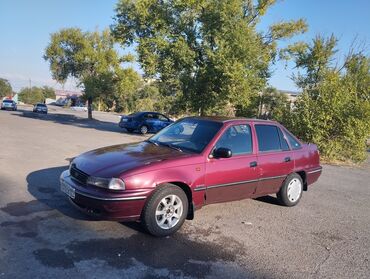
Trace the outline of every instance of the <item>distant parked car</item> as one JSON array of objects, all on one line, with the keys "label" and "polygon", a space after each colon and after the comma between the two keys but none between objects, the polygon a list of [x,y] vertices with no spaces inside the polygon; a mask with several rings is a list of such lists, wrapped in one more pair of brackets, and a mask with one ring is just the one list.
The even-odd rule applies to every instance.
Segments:
[{"label": "distant parked car", "polygon": [[137,112],[126,116],[122,116],[119,125],[121,128],[125,128],[128,132],[132,132],[136,130],[140,132],[141,134],[145,134],[149,132],[156,133],[170,124],[174,122],[166,116],[162,114],[155,112]]},{"label": "distant parked car", "polygon": [[87,107],[85,106],[81,106],[83,105],[79,106],[72,106],[71,109],[77,111],[87,111]]},{"label": "distant parked car", "polygon": [[1,110],[11,110],[16,111],[17,109],[17,105],[15,101],[11,100],[3,100],[1,106]]},{"label": "distant parked car", "polygon": [[[140,221],[146,230],[156,236],[167,236],[177,231],[186,219],[193,219],[195,211],[205,205],[275,194],[280,204],[291,207],[298,204],[304,192],[320,177],[322,170],[319,159],[319,152],[315,144],[302,143],[278,122],[239,118],[211,117],[189,117],[180,120],[165,128],[149,139],[142,142],[116,145],[89,151],[74,158],[71,162],[69,169],[63,172],[60,177],[61,189],[76,207],[88,214],[103,219],[125,221]],[[224,206],[220,205],[217,210],[223,210]],[[234,217],[230,209],[230,218]],[[245,211],[246,215],[253,213]],[[306,207],[307,213],[311,209]]]},{"label": "distant parked car", "polygon": [[40,103],[36,103],[38,104],[35,104],[33,108],[33,112],[42,113],[48,114],[46,113],[48,113],[48,109],[46,104]]}]

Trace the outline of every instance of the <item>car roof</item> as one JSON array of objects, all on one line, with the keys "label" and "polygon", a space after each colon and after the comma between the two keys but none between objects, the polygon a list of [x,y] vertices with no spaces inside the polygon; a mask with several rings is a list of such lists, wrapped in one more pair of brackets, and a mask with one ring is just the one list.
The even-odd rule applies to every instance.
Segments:
[{"label": "car roof", "polygon": [[276,124],[276,122],[271,120],[267,120],[254,118],[236,117],[218,116],[195,116],[191,117],[185,117],[188,118],[197,119],[218,122],[227,123],[225,122],[243,121],[241,120],[248,121],[259,122],[263,123],[267,123]]},{"label": "car roof", "polygon": [[45,105],[46,107],[46,104],[42,103],[37,103],[34,105]]},{"label": "car roof", "polygon": [[145,113],[158,114],[163,114],[159,112],[145,111],[140,113]]}]

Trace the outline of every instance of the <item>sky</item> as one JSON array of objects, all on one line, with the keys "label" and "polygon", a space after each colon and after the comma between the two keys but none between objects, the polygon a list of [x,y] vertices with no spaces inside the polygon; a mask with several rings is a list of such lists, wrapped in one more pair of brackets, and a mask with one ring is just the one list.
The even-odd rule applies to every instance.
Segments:
[{"label": "sky", "polygon": [[[13,0],[0,0],[0,77],[9,80],[14,91],[18,92],[22,87],[47,85],[57,88],[62,88],[51,77],[48,63],[42,58],[44,51],[50,40],[50,34],[62,28],[73,27],[78,27],[85,31],[101,30],[108,27],[113,23],[114,9],[118,0]],[[267,30],[270,24],[284,20],[305,18],[309,26],[309,31],[289,41],[282,42],[280,46],[299,40],[309,42],[318,34],[328,36],[334,34],[339,38],[338,51],[338,56],[343,57],[351,45],[352,41],[356,38],[358,42],[365,43],[369,50],[370,42],[370,0],[287,0],[283,1],[278,1],[266,14],[257,28],[261,31]],[[291,63],[278,62],[271,67],[273,74],[268,84],[282,90],[297,90],[290,77],[294,71]],[[75,83],[71,81],[65,85],[65,89],[75,90]],[[134,53],[134,49],[127,49],[123,51]],[[134,68],[141,72],[140,67],[136,64]]]}]

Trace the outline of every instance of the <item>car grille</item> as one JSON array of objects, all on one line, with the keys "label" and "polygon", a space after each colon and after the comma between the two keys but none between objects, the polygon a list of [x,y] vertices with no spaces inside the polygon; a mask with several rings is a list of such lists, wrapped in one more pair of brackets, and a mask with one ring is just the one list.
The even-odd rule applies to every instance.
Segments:
[{"label": "car grille", "polygon": [[72,164],[70,170],[70,174],[74,180],[75,179],[78,182],[85,185],[87,184],[87,180],[89,176],[85,173],[78,169],[75,165],[76,164]]}]

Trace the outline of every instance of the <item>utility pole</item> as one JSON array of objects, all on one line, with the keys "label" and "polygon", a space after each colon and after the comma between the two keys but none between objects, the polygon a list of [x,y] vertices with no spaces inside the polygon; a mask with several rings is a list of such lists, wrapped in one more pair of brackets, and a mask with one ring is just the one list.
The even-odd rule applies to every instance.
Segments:
[{"label": "utility pole", "polygon": [[32,89],[31,84],[31,79],[29,79],[29,88],[31,93],[31,87]]}]

